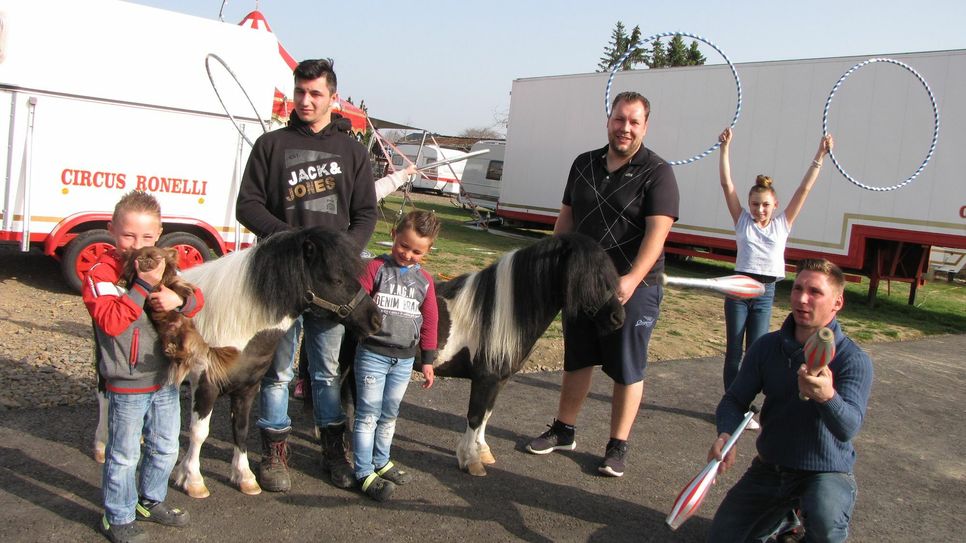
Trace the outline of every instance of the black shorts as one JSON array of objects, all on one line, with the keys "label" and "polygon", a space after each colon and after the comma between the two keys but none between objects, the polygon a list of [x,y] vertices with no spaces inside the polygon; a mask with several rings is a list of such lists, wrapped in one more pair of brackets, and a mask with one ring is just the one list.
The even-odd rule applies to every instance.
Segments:
[{"label": "black shorts", "polygon": [[625,320],[622,328],[600,337],[593,322],[584,317],[563,322],[564,348],[564,371],[573,371],[593,366],[601,365],[604,372],[616,382],[625,385],[632,384],[643,380],[646,366],[649,340],[659,317],[664,288],[660,285],[638,287],[625,305]]}]

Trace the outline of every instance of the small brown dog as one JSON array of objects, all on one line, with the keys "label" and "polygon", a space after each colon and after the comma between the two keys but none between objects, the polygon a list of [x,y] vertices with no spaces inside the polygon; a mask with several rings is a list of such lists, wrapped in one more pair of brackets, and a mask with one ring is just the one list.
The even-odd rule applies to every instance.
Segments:
[{"label": "small brown dog", "polygon": [[[210,348],[195,327],[191,319],[176,310],[166,311],[155,311],[146,304],[145,308],[158,333],[164,354],[172,361],[169,379],[171,383],[179,385],[195,365],[200,365],[198,370],[206,369],[209,354],[233,357],[239,353],[234,347]],[[178,252],[174,249],[150,246],[132,251],[124,262],[121,283],[131,286],[137,276],[138,268],[142,271],[150,271],[158,267],[163,261],[165,267],[162,277],[161,284],[176,293],[185,300],[194,293],[195,286],[179,277],[177,273]]]}]

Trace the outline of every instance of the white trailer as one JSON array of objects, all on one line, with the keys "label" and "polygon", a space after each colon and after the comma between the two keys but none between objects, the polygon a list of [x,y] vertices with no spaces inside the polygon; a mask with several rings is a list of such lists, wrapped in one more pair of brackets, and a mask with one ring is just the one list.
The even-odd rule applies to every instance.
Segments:
[{"label": "white trailer", "polygon": [[[961,95],[966,86],[966,50],[884,55],[915,68],[931,86],[942,118],[938,145],[931,160],[916,180],[898,190],[874,192],[849,183],[827,159],[821,175],[796,223],[785,255],[789,263],[808,256],[824,256],[849,271],[870,277],[870,296],[874,295],[880,278],[912,282],[911,301],[927,267],[931,246],[966,249],[966,152],[966,104]],[[504,176],[497,214],[507,219],[552,224],[559,210],[561,196],[573,158],[583,151],[602,147],[606,142],[603,96],[609,73],[518,79],[513,81]],[[746,194],[758,172],[773,176],[780,202],[790,198],[809,164],[822,133],[823,110],[830,91],[842,75],[869,56],[747,63],[736,65],[742,84],[742,108],[731,153],[732,173],[739,193]],[[909,177],[922,163],[933,137],[933,107],[922,84],[909,71],[890,63],[872,63],[854,72],[835,93],[830,110],[828,131],[836,137],[835,155],[849,174],[868,185],[887,188]],[[736,110],[736,84],[726,64],[624,72],[615,77],[611,97],[624,90],[638,90],[652,101],[646,145],[668,161],[686,160],[711,146]],[[674,167],[681,194],[680,220],[673,227],[666,246],[668,252],[734,261],[735,247],[732,222],[720,191],[717,151],[702,160]]]},{"label": "white trailer", "polygon": [[473,206],[494,211],[499,200],[506,145],[504,141],[481,141],[472,145],[470,153],[486,150],[487,153],[470,158],[466,161],[462,176],[462,184],[463,192],[460,196],[460,201],[466,205]]},{"label": "white trailer", "polygon": [[[455,197],[459,195],[461,180],[466,161],[456,161],[444,165],[423,170],[421,176],[416,176],[412,182],[412,189],[420,191],[426,191]],[[415,144],[399,144],[396,148],[418,167],[448,159],[460,158],[468,154],[461,151],[432,144],[421,145]],[[396,170],[405,168],[406,163],[398,153],[392,157],[392,163]]]},{"label": "white trailer", "polygon": [[[251,244],[254,238],[236,222],[234,206],[238,185],[250,148],[226,114],[228,110],[252,141],[263,132],[256,115],[267,121],[271,117],[280,47],[272,33],[124,2],[100,0],[80,2],[0,0],[0,118],[8,119],[8,126],[0,131],[2,218],[0,243],[19,244],[21,250],[38,249],[62,261],[66,280],[77,288],[86,269],[112,242],[105,228],[120,195],[135,188],[155,193],[162,205],[164,234],[158,243],[180,248],[184,266]],[[218,55],[237,77],[237,83],[223,65],[212,59],[209,67],[225,105],[221,105],[205,68],[208,54]],[[239,87],[248,92],[252,106]]]}]

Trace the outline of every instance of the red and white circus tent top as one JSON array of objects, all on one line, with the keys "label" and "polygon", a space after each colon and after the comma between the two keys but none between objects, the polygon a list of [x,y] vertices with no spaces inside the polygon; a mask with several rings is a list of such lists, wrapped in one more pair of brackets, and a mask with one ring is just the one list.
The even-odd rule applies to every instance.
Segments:
[{"label": "red and white circus tent top", "polygon": [[[290,96],[293,86],[293,79],[292,72],[298,64],[279,41],[278,46],[280,56],[275,78],[275,96],[272,117],[273,123],[286,124],[295,105]],[[340,113],[351,121],[353,133],[365,133],[367,126],[366,113],[352,104],[340,98],[337,107]],[[271,28],[261,11],[255,10],[246,15],[239,25],[246,26],[256,30],[272,33]]]}]

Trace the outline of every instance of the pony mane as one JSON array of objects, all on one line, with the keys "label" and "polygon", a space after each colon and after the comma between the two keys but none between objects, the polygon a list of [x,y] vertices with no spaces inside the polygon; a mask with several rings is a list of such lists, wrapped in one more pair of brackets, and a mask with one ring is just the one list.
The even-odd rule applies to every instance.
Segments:
[{"label": "pony mane", "polygon": [[566,244],[568,253],[566,259],[565,298],[563,309],[567,316],[575,316],[580,313],[593,314],[616,293],[619,283],[620,277],[609,256],[594,240],[582,234],[570,233],[559,236],[561,241]]},{"label": "pony mane", "polygon": [[483,270],[457,279],[459,285],[452,289],[443,289],[441,293],[447,301],[452,322],[449,339],[439,359],[445,360],[455,354],[454,350],[465,346],[473,357],[484,360],[488,371],[495,374],[507,375],[526,359],[534,345],[561,309],[568,315],[594,312],[614,295],[619,278],[610,260],[595,241],[579,233],[545,238],[527,247],[510,252]]}]

